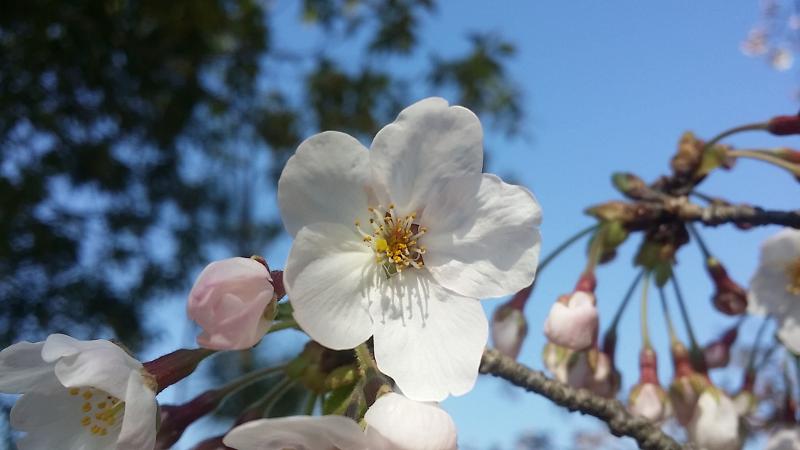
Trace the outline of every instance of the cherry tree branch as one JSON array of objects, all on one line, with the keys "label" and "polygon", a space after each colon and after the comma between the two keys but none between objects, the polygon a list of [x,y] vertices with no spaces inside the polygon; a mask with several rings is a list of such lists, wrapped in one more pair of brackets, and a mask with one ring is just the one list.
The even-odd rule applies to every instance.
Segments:
[{"label": "cherry tree branch", "polygon": [[660,428],[645,419],[631,416],[618,400],[599,397],[584,389],[575,389],[549,378],[540,371],[533,370],[523,365],[493,349],[486,349],[483,355],[479,372],[504,379],[525,390],[543,395],[555,403],[572,411],[576,411],[593,416],[605,422],[614,436],[628,436],[636,440],[640,448],[647,450],[678,450],[684,448],[660,430]]},{"label": "cherry tree branch", "polygon": [[685,221],[701,222],[705,225],[712,226],[728,223],[744,225],[766,225],[770,224],[779,225],[800,229],[800,210],[789,211],[769,210],[744,204],[734,205],[712,205],[704,207],[688,202],[676,202],[669,208],[675,216]]}]

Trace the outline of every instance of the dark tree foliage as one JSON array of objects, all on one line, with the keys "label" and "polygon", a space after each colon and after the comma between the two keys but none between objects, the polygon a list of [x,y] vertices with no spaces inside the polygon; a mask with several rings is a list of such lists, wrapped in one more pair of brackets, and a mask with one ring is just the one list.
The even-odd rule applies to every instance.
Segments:
[{"label": "dark tree foliage", "polygon": [[[270,4],[253,0],[77,0],[73,1],[33,0],[23,2],[3,2],[0,27],[0,235],[0,346],[62,330],[79,337],[114,335],[135,349],[146,335],[142,320],[145,304],[187,291],[193,274],[212,256],[260,253],[281,230],[276,213],[265,206],[281,168],[302,137],[321,129],[339,129],[367,139],[415,96],[441,93],[494,119],[508,130],[516,131],[521,115],[517,91],[503,69],[514,48],[494,37],[473,37],[471,53],[425,60],[421,55],[439,52],[418,38],[422,19],[436,13],[431,0],[306,0],[296,18],[311,23],[317,30],[360,51],[360,60],[343,61],[323,46],[312,54],[295,54],[273,29]],[[385,62],[416,58],[428,66],[425,73],[392,71]],[[290,73],[296,87],[272,81]]]}]

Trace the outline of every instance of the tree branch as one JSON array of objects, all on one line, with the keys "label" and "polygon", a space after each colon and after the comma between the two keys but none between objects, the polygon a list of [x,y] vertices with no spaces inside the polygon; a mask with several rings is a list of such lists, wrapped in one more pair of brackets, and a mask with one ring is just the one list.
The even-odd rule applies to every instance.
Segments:
[{"label": "tree branch", "polygon": [[655,425],[645,419],[631,416],[619,401],[596,396],[584,389],[575,389],[557,381],[550,379],[541,372],[533,370],[523,365],[493,349],[488,349],[484,352],[480,367],[480,372],[504,379],[515,385],[544,396],[555,403],[568,409],[591,415],[605,422],[614,436],[629,436],[636,440],[640,448],[647,450],[678,450],[684,448],[664,433]]},{"label": "tree branch", "polygon": [[736,205],[712,205],[704,207],[685,201],[676,201],[666,207],[668,212],[685,221],[691,221],[700,222],[706,225],[715,226],[726,223],[733,223],[743,225],[766,225],[770,224],[779,225],[800,229],[800,210],[788,211],[769,210],[744,204]]}]

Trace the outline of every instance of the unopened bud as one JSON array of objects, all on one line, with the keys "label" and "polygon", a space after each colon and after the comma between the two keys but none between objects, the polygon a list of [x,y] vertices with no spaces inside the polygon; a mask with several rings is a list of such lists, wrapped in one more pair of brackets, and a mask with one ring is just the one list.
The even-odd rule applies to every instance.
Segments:
[{"label": "unopened bud", "polygon": [[145,371],[154,378],[157,388],[157,393],[174,384],[193,373],[199,363],[214,352],[213,350],[203,349],[180,349],[143,364]]},{"label": "unopened bud", "polygon": [[674,378],[669,388],[669,396],[676,418],[680,424],[685,425],[689,423],[694,413],[695,407],[700,395],[710,383],[707,377],[695,371],[689,358],[689,353],[683,345],[679,343],[672,346],[672,356],[674,367]]},{"label": "unopened bud", "polygon": [[610,201],[605,203],[587,208],[584,212],[603,221],[614,221],[624,223],[632,221],[636,218],[636,207],[629,203],[621,201]]},{"label": "unopened bud", "polygon": [[583,350],[588,348],[596,342],[598,326],[598,314],[594,295],[584,291],[576,291],[568,296],[562,296],[554,303],[546,320],[544,328],[544,333],[550,341],[558,345],[574,350]]},{"label": "unopened bud", "polygon": [[710,369],[719,368],[727,366],[730,360],[731,347],[735,342],[738,336],[738,324],[737,324],[726,331],[722,336],[705,347],[703,351],[707,368]]},{"label": "unopened bud", "polygon": [[771,118],[767,124],[767,131],[772,134],[781,136],[786,135],[800,134],[800,116],[795,115],[793,116],[785,115],[787,116],[778,116]]},{"label": "unopened bud", "polygon": [[522,344],[527,334],[528,330],[527,322],[521,309],[516,301],[516,296],[509,301],[497,308],[493,314],[491,326],[492,338],[495,348],[507,356],[514,359],[518,357]]},{"label": "unopened bud", "polygon": [[707,259],[706,264],[706,268],[715,285],[716,291],[713,297],[713,303],[716,309],[721,312],[728,315],[738,315],[744,313],[747,308],[747,293],[743,288],[729,277],[725,268],[719,261],[712,257]]},{"label": "unopened bud", "polygon": [[781,159],[787,162],[794,164],[800,164],[800,151],[795,150],[787,148],[781,148],[774,151],[774,154]]},{"label": "unopened bud", "polygon": [[685,132],[681,137],[678,146],[678,151],[672,159],[671,164],[672,170],[680,177],[688,177],[694,174],[700,164],[702,155],[702,150],[704,143],[696,138],[692,132]]},{"label": "unopened bud", "polygon": [[631,173],[627,173],[617,172],[612,175],[612,183],[617,190],[627,197],[636,200],[646,199],[651,197],[650,190],[642,179]]},{"label": "unopened bud", "polygon": [[631,389],[628,401],[628,410],[635,416],[643,417],[657,424],[666,420],[672,413],[669,398],[667,392],[657,383],[639,383]]},{"label": "unopened bud", "polygon": [[215,409],[224,397],[218,390],[212,390],[199,395],[189,402],[179,405],[160,405],[160,411],[161,417],[160,426],[158,430],[155,449],[158,450],[171,448],[174,443],[178,441],[188,426]]}]

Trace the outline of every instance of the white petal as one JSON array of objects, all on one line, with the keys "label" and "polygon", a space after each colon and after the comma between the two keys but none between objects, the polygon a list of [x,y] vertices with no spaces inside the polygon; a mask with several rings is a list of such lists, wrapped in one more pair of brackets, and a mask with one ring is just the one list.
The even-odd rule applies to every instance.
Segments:
[{"label": "white petal", "polygon": [[427,248],[425,263],[434,278],[445,287],[466,296],[477,298],[496,297],[514,293],[531,284],[534,278],[540,247],[539,225],[541,221],[541,210],[536,200],[528,190],[519,186],[506,184],[496,176],[488,174],[452,178],[437,195],[432,195],[419,220],[430,231],[420,240]]},{"label": "white petal", "polygon": [[800,427],[796,427],[786,426],[788,427],[780,428],[772,432],[765,446],[765,450],[800,450]]},{"label": "white petal", "polygon": [[125,406],[122,427],[118,439],[117,450],[129,450],[152,449],[155,444],[157,420],[157,405],[155,399],[155,392],[145,385],[140,373],[132,373],[128,380],[126,393],[124,398]]},{"label": "white petal", "polygon": [[290,235],[295,236],[303,226],[319,222],[332,222],[352,226],[356,219],[363,219],[367,217],[367,205],[369,177],[369,157],[367,149],[354,138],[344,133],[328,131],[313,136],[301,143],[295,154],[288,161],[281,175],[278,185],[278,199],[282,220]]},{"label": "white petal", "polygon": [[793,310],[794,314],[783,316],[785,317],[780,318],[780,327],[777,334],[781,342],[792,352],[796,355],[800,355],[800,305]]},{"label": "white petal", "polygon": [[740,417],[732,400],[722,392],[712,387],[705,390],[699,398],[692,418],[687,428],[691,441],[700,448],[706,450],[733,450],[740,449],[743,443]]},{"label": "white petal", "polygon": [[48,337],[42,349],[42,356],[45,361],[55,362],[55,375],[65,387],[95,387],[121,399],[125,397],[128,377],[132,371],[139,371],[142,367],[141,363],[133,358],[118,346],[108,341],[102,340],[80,341],[65,335],[53,334]]},{"label": "white petal", "polygon": [[224,444],[238,450],[282,450],[286,449],[311,450],[366,450],[366,444],[364,434],[356,422],[351,419],[341,416],[323,416],[319,417],[303,416],[295,416],[272,419],[264,419],[248,422],[233,429],[223,439]]},{"label": "white petal", "polygon": [[760,265],[764,266],[778,266],[782,267],[800,257],[800,230],[789,228],[785,228],[774,235],[766,239],[762,245]]},{"label": "white petal", "polygon": [[112,450],[116,448],[116,440],[118,429],[110,428],[105,436],[91,434],[89,428],[82,426],[81,421],[87,414],[80,408],[86,401],[80,396],[73,396],[54,378],[54,382],[39,386],[36,390],[23,395],[17,402],[11,412],[10,423],[14,429],[27,432],[27,435],[17,442],[18,448],[22,450],[58,449],[69,450],[102,449]]},{"label": "white petal", "polygon": [[372,144],[370,156],[373,185],[380,200],[387,204],[393,201],[400,212],[404,214],[421,209],[431,194],[439,190],[448,178],[469,174],[480,173],[483,164],[482,131],[478,118],[469,110],[458,106],[448,107],[448,102],[440,98],[427,98],[404,109],[393,123],[386,126],[377,134]]},{"label": "white petal", "polygon": [[374,279],[377,267],[373,250],[362,242],[354,230],[338,224],[320,223],[305,227],[297,234],[288,257],[283,279],[291,303],[294,309],[294,316],[301,328],[322,345],[334,349],[345,349],[352,348],[368,339],[373,334],[373,320],[369,313],[369,302],[375,297]]},{"label": "white petal", "polygon": [[0,351],[0,392],[9,393],[22,393],[33,389],[45,380],[54,378],[53,363],[45,362],[42,358],[42,352],[43,342],[32,343],[28,342],[19,342]]},{"label": "white petal", "polygon": [[457,434],[456,427],[451,417],[435,403],[417,402],[395,393],[390,393],[379,397],[367,411],[364,418],[367,423],[366,435],[371,449],[394,450],[453,450],[457,448]]},{"label": "white petal", "polygon": [[760,315],[769,314],[780,316],[786,313],[789,308],[800,301],[800,296],[795,295],[790,293],[786,288],[789,281],[786,275],[786,268],[781,268],[764,266],[759,268],[755,275],[751,278],[748,294],[748,311],[752,314],[756,314]]},{"label": "white petal", "polygon": [[475,299],[463,297],[444,289],[424,274],[415,278],[407,275],[404,280],[391,280],[405,283],[400,300],[422,312],[416,314],[392,315],[386,314],[376,320],[374,341],[376,361],[379,369],[393,379],[406,396],[416,401],[440,401],[449,394],[462,395],[471,390],[477,378],[480,359],[488,338],[488,323],[480,303]]}]

